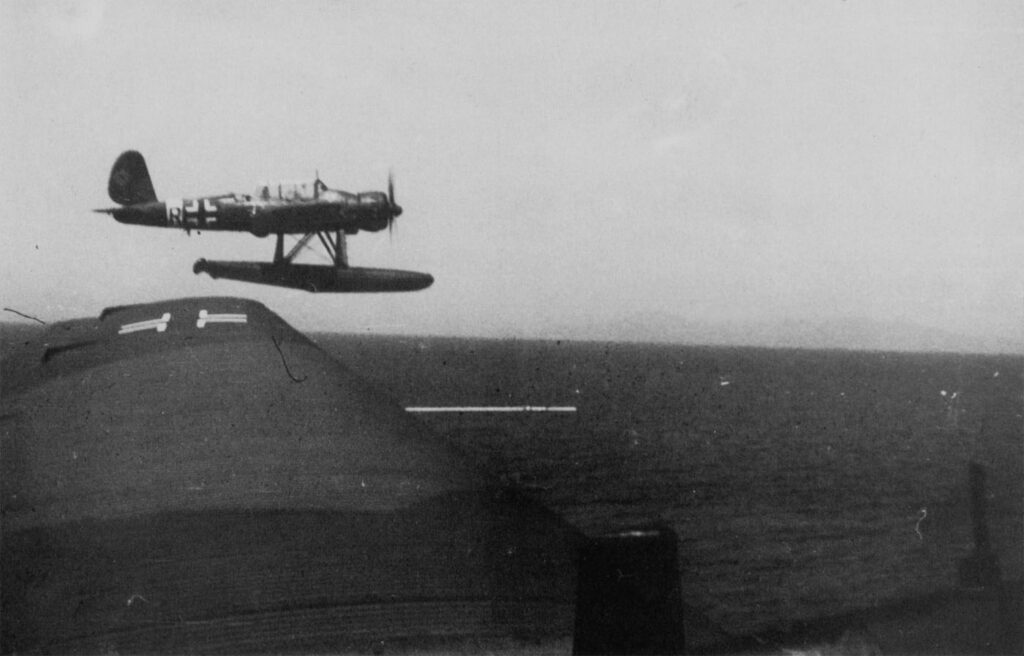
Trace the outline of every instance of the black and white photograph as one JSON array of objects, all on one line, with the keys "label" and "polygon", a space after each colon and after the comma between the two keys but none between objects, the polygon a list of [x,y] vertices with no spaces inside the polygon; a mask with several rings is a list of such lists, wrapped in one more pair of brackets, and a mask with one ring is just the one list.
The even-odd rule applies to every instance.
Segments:
[{"label": "black and white photograph", "polygon": [[1024,6],[1018,2],[493,0],[0,0],[0,654],[762,654],[778,656],[1021,654],[1024,646]]}]

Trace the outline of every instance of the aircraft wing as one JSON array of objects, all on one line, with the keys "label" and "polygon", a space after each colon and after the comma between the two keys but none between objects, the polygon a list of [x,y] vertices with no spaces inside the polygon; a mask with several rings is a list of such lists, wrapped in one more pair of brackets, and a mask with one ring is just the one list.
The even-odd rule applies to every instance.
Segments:
[{"label": "aircraft wing", "polygon": [[419,422],[257,302],[233,298],[192,298],[107,309],[100,317],[53,325],[4,370],[0,419],[2,494],[2,651],[250,652],[371,650],[386,641],[481,636],[571,634],[576,548],[582,537],[548,511],[518,497],[494,493]]}]

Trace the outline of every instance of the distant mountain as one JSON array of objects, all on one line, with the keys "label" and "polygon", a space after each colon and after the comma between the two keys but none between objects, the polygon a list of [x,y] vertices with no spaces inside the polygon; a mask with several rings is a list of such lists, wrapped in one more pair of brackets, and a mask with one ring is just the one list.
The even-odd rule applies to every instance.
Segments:
[{"label": "distant mountain", "polygon": [[664,312],[650,312],[602,323],[554,329],[544,336],[594,340],[675,343],[716,346],[724,345],[780,348],[839,349],[864,350],[1024,354],[1024,336],[1017,340],[971,336],[904,322],[888,322],[865,319],[795,320],[718,322],[694,320]]}]

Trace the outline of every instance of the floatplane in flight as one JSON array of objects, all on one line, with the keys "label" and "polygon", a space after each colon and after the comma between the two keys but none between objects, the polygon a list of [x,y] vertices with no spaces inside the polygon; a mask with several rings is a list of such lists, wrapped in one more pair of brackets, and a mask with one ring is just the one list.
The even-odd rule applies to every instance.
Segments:
[{"label": "floatplane in flight", "polygon": [[[233,193],[158,201],[143,155],[130,149],[119,156],[112,167],[108,185],[109,196],[119,207],[94,210],[111,215],[120,223],[191,230],[248,232],[258,237],[276,234],[276,246],[272,262],[196,260],[193,273],[208,273],[211,277],[302,289],[313,292],[358,292],[413,291],[429,287],[434,281],[429,274],[402,270],[350,267],[345,238],[361,231],[377,232],[386,229],[390,230],[403,209],[395,201],[393,180],[389,174],[387,192],[377,191],[354,193],[329,188],[318,176],[311,182],[260,185],[254,194]],[[297,255],[310,244],[315,236],[332,261],[330,265],[301,264],[294,261]],[[288,252],[284,250],[285,234],[300,236]]]}]

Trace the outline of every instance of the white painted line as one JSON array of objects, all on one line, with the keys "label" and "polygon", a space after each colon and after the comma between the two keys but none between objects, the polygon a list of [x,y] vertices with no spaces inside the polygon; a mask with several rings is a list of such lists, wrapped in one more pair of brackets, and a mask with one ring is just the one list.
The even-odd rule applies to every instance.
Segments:
[{"label": "white painted line", "polygon": [[166,331],[168,323],[171,318],[171,313],[164,313],[161,318],[157,319],[143,321],[122,325],[117,334],[125,334],[148,330],[155,330],[158,332],[162,332]]},{"label": "white painted line", "polygon": [[611,534],[616,537],[633,538],[654,537],[658,536],[662,533],[657,530],[641,530],[628,530]]},{"label": "white painted line", "polygon": [[534,412],[576,413],[578,409],[574,406],[445,406],[443,407],[408,407],[404,409],[408,412],[417,413],[471,413]]},{"label": "white painted line", "polygon": [[204,309],[199,312],[198,318],[196,324],[197,328],[204,328],[209,323],[247,323],[247,314],[232,314],[228,313],[216,314],[212,314]]}]

